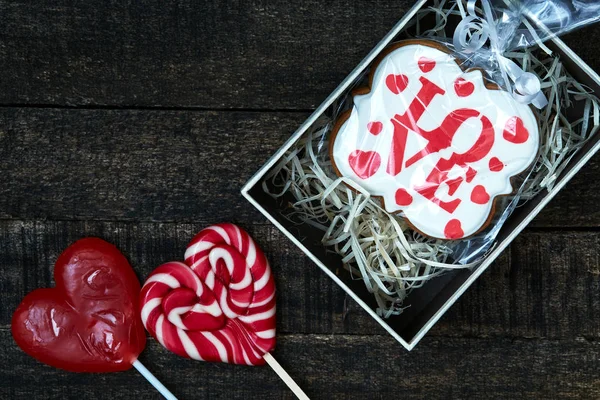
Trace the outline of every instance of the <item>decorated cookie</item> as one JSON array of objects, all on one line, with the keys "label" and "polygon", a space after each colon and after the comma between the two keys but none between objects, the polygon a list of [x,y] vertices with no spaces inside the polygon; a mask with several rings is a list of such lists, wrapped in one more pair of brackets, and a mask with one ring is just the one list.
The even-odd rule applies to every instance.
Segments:
[{"label": "decorated cookie", "polygon": [[333,164],[338,175],[350,178],[375,196],[380,196],[388,212],[400,212],[417,230],[431,237],[450,239],[465,238],[483,229],[490,221],[496,197],[512,193],[511,179],[531,165],[537,154],[539,142],[538,124],[532,110],[495,85],[486,82],[480,70],[463,71],[455,58],[436,42],[413,40],[395,44],[372,69],[369,87],[354,93],[354,106],[338,120],[333,132],[330,148]]}]

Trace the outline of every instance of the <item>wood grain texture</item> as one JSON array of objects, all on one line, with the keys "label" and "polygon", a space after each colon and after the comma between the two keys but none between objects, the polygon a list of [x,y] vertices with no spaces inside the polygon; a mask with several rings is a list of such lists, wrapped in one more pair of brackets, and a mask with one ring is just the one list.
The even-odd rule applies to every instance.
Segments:
[{"label": "wood grain texture", "polygon": [[325,8],[319,0],[283,1],[239,0],[183,1],[73,2],[62,0],[42,0],[32,7],[30,1],[0,2],[0,64],[3,74],[0,84],[0,104],[100,105],[166,107],[305,109],[316,107],[343,79],[404,14],[414,1],[345,0],[329,2]]},{"label": "wood grain texture", "polygon": [[[428,336],[502,337],[568,339],[579,337],[600,340],[600,233],[525,232],[513,245],[467,292]],[[8,328],[13,311],[26,293],[39,287],[47,287],[53,285],[52,274],[55,259],[73,241],[86,236],[98,236],[118,246],[128,258],[141,281],[162,262],[181,260],[186,245],[193,235],[212,221],[191,224],[159,223],[50,221],[42,222],[0,221],[0,276],[0,327]],[[280,333],[326,334],[331,333],[369,335],[379,335],[385,332],[363,309],[309,260],[282,234],[271,224],[241,224],[255,237],[270,259],[278,288],[278,329]],[[394,352],[403,352],[399,346]]]},{"label": "wood grain texture", "polygon": [[482,276],[447,314],[434,330],[433,334],[480,336],[501,335],[509,337],[535,338],[539,337],[564,338],[585,337],[589,339],[600,338],[600,234],[596,232],[569,232],[557,231],[537,232],[525,231],[513,243],[505,254],[493,265]]},{"label": "wood grain texture", "polygon": [[[255,109],[312,109],[322,102],[327,96],[404,14],[414,0],[340,0],[323,5],[319,0],[302,0],[291,2],[283,0],[236,0],[182,1],[74,2],[63,0],[38,0],[33,8],[28,0],[0,2],[0,67],[4,74],[0,82],[0,104],[40,104],[64,106],[196,107],[216,109],[246,108]],[[566,39],[594,69],[600,67],[600,58],[594,47],[600,30],[591,28],[571,35]]]},{"label": "wood grain texture", "polygon": [[[181,258],[191,236],[208,224],[225,221],[238,223],[254,235],[271,260],[278,287],[278,345],[275,356],[313,399],[600,399],[600,239],[599,168],[597,156],[451,309],[412,353],[408,353],[285,237],[241,197],[238,190],[404,14],[414,1],[346,0],[325,3],[315,0],[248,0],[81,2],[60,0],[0,1],[0,322],[0,399],[159,399],[159,394],[134,371],[114,374],[72,374],[44,366],[18,350],[9,332],[10,316],[24,294],[38,287],[52,286],[53,263],[71,242],[85,236],[99,236],[115,244],[126,254],[141,280],[162,262]],[[198,363],[173,356],[152,340],[140,359],[182,399],[294,399],[292,394],[270,369]],[[600,69],[599,28],[592,27],[564,39],[595,69]]]},{"label": "wood grain texture", "polygon": [[[307,113],[275,112],[151,111],[119,110],[68,110],[37,108],[0,108],[0,218],[29,219],[76,219],[189,222],[210,220],[231,220],[264,223],[264,218],[240,196],[240,188],[284,142],[308,115]],[[600,189],[598,177],[600,166],[596,156],[534,222],[534,227],[596,227],[600,225],[600,204],[595,193]]]},{"label": "wood grain texture", "polygon": [[[312,399],[426,399],[594,399],[600,397],[600,383],[597,372],[600,355],[600,343],[581,340],[550,341],[546,340],[477,339],[461,338],[426,339],[416,351],[409,353],[397,350],[398,344],[389,336],[307,335],[280,335],[274,355]],[[153,340],[139,359],[150,369],[181,399],[203,398],[210,399],[294,399],[292,394],[269,367],[245,367],[202,363],[177,357],[164,349]],[[131,398],[160,399],[159,395],[134,371],[109,374],[75,374],[63,372],[40,364],[27,356],[12,344],[0,355],[0,361],[13,363],[13,367],[0,370],[0,381],[13,383],[0,388],[0,397],[15,399],[37,398],[52,399],[127,399]],[[10,333],[4,330],[0,334],[2,342],[8,342]]]},{"label": "wood grain texture", "polygon": [[224,220],[264,220],[240,195],[240,188],[298,126],[307,114],[291,114],[164,111],[158,112],[142,111],[72,110],[42,109],[0,109],[0,160],[2,171],[0,217],[12,218],[159,220],[182,220],[186,222],[216,218]]}]

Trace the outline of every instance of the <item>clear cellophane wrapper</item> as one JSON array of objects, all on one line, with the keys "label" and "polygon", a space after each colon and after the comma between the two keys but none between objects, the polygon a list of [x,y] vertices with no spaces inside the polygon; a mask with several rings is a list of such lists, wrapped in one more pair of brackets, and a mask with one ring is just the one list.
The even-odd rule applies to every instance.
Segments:
[{"label": "clear cellophane wrapper", "polygon": [[[600,3],[492,0],[487,2],[435,0],[432,6],[420,10],[399,38],[354,83],[352,88],[329,108],[275,166],[262,184],[265,191],[275,198],[294,199],[281,213],[295,223],[310,225],[323,231],[322,245],[339,254],[352,277],[363,280],[368,290],[374,294],[381,317],[402,313],[404,300],[411,290],[423,287],[428,280],[454,269],[471,268],[478,265],[495,244],[499,230],[514,210],[543,191],[550,190],[577,151],[595,134],[600,124],[600,102],[590,90],[573,78],[543,41],[596,21]],[[399,195],[399,189],[417,181],[429,182],[429,187],[419,186]],[[452,133],[444,140],[431,140],[443,125]],[[502,172],[497,172],[493,163],[502,158]],[[409,132],[403,140],[396,140],[406,126]],[[455,238],[456,221],[460,221],[459,238]],[[489,180],[495,172],[505,178]],[[412,100],[398,95],[412,92]],[[434,61],[435,69],[422,60]]]}]

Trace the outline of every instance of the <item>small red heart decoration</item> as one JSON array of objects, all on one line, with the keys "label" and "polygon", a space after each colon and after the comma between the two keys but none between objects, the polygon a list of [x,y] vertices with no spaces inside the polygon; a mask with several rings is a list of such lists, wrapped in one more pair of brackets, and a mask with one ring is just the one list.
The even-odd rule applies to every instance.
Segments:
[{"label": "small red heart decoration", "polygon": [[167,349],[181,356],[203,361],[224,362],[247,365],[260,365],[265,363],[263,356],[274,349],[276,341],[275,302],[275,284],[268,261],[249,234],[233,224],[220,224],[208,228],[196,235],[187,248],[184,262],[170,262],[162,265],[153,271],[142,288],[141,297],[143,322],[147,330]]},{"label": "small red heart decoration", "polygon": [[367,151],[357,150],[349,155],[349,164],[358,177],[362,179],[367,179],[374,175],[379,169],[381,165],[381,157],[378,152],[372,151]]},{"label": "small red heart decoration", "polygon": [[467,97],[473,93],[475,89],[475,87],[473,83],[466,80],[462,78],[458,78],[454,83],[454,87],[455,91],[459,97]]},{"label": "small red heart decoration", "polygon": [[448,239],[459,239],[463,237],[464,235],[464,231],[463,231],[461,222],[457,219],[451,219],[447,224],[444,231],[445,237]]},{"label": "small red heart decoration", "polygon": [[490,199],[490,195],[488,193],[486,189],[483,185],[476,185],[471,194],[471,200],[473,203],[482,205],[488,203]]},{"label": "small red heart decoration", "polygon": [[507,122],[503,134],[504,139],[512,143],[517,144],[525,143],[529,137],[529,132],[525,127],[522,119],[518,117],[511,117]]},{"label": "small red heart decoration", "polygon": [[409,81],[407,76],[402,74],[397,75],[389,74],[386,79],[386,85],[391,92],[397,95],[405,90],[408,85]]},{"label": "small red heart decoration", "polygon": [[407,190],[403,188],[401,188],[396,191],[395,196],[396,204],[400,206],[407,206],[413,203],[413,198]]},{"label": "small red heart decoration", "polygon": [[383,131],[383,123],[379,121],[375,121],[373,122],[369,122],[367,126],[367,128],[371,134],[375,135],[375,136],[379,134]]},{"label": "small red heart decoration", "polygon": [[16,343],[28,354],[46,364],[72,372],[110,372],[130,369],[140,353],[145,348],[146,338],[144,329],[139,316],[139,300],[140,284],[128,261],[116,247],[98,238],[84,238],[69,246],[57,259],[54,270],[55,287],[35,290],[26,296],[16,310],[12,319],[11,330]]},{"label": "small red heart decoration", "polygon": [[421,70],[423,73],[427,73],[431,71],[435,68],[436,64],[435,60],[424,57],[421,57],[418,61],[418,65]]},{"label": "small red heart decoration", "polygon": [[489,162],[489,169],[493,172],[499,172],[503,169],[505,165],[504,164],[501,160],[496,157],[493,157]]}]

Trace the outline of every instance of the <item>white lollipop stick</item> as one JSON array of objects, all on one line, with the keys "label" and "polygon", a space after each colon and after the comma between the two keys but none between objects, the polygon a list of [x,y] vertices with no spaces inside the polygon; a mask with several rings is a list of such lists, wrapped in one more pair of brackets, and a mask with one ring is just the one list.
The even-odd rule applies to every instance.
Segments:
[{"label": "white lollipop stick", "polygon": [[300,400],[310,400],[309,398],[302,390],[285,370],[281,366],[270,353],[266,353],[263,358],[280,378],[281,378],[288,387],[296,396]]},{"label": "white lollipop stick", "polygon": [[158,379],[140,362],[137,360],[132,364],[144,378],[146,378],[149,383],[162,395],[168,400],[178,400]]}]

